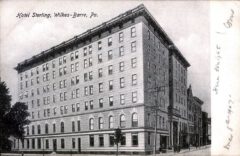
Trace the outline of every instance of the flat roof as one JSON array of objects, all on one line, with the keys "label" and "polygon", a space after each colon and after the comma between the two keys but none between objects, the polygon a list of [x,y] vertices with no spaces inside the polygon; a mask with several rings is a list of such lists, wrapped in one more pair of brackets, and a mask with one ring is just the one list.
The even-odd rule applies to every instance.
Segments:
[{"label": "flat roof", "polygon": [[186,59],[177,48],[172,41],[153,17],[147,9],[143,4],[142,4],[138,6],[121,14],[116,17],[97,26],[91,29],[89,29],[83,33],[72,38],[59,44],[36,55],[19,63],[18,64],[14,69],[18,71],[18,72],[27,67],[31,65],[35,62],[40,61],[46,56],[50,56],[60,49],[64,48],[70,46],[68,45],[76,44],[76,42],[86,39],[94,35],[94,34],[101,33],[104,29],[113,27],[116,23],[120,23],[123,19],[126,19],[130,17],[133,18],[140,16],[144,16],[147,20],[147,21],[151,23],[154,28],[161,36],[167,44],[169,47],[167,48],[174,47],[175,53],[176,55],[180,57],[183,62],[187,67],[191,65],[189,63]]}]

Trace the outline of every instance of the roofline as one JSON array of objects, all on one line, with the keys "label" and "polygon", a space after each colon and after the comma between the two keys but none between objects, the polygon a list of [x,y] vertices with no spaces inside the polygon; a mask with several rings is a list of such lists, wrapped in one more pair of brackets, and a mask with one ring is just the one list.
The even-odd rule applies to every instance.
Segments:
[{"label": "roofline", "polygon": [[142,3],[141,5],[140,5],[121,14],[91,29],[89,29],[83,33],[72,38],[59,44],[36,55],[17,64],[19,65],[13,68],[19,72],[22,68],[21,67],[30,65],[33,62],[39,59],[40,60],[45,56],[47,56],[53,54],[58,50],[65,48],[77,42],[88,38],[92,35],[97,34],[105,29],[110,27],[117,23],[134,15],[140,16],[138,15],[141,14],[146,18],[148,22],[152,22],[154,27],[158,30],[161,35],[163,35],[164,39],[168,46],[168,48],[175,47],[176,54],[182,58],[184,62],[187,67],[191,65],[188,62],[185,58],[177,48],[162,28],[147,9]]},{"label": "roofline", "polygon": [[203,105],[204,102],[202,100],[195,96],[192,97],[196,100],[196,101],[202,105]]}]

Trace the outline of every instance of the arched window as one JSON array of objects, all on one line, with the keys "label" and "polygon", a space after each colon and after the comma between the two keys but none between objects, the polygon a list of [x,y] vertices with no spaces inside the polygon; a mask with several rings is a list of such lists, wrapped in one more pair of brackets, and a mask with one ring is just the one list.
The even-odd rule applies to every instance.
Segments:
[{"label": "arched window", "polygon": [[41,126],[39,124],[37,127],[38,134],[41,134]]},{"label": "arched window", "polygon": [[109,128],[113,128],[114,121],[113,120],[113,116],[109,116]]},{"label": "arched window", "polygon": [[121,128],[125,128],[126,126],[126,122],[125,115],[123,114],[121,115],[120,116],[120,126]]},{"label": "arched window", "polygon": [[32,125],[32,135],[36,134],[35,133],[35,127],[36,126]]},{"label": "arched window", "polygon": [[101,117],[99,117],[99,129],[103,129],[103,118]]},{"label": "arched window", "polygon": [[29,127],[28,126],[26,127],[27,135],[29,135]]},{"label": "arched window", "polygon": [[48,134],[48,124],[46,122],[45,127],[45,134]]},{"label": "arched window", "polygon": [[61,130],[60,129],[61,133],[64,133],[64,122],[61,122],[60,126]]},{"label": "arched window", "polygon": [[92,130],[93,130],[94,126],[94,123],[93,118],[90,118],[89,121],[89,129]]},{"label": "arched window", "polygon": [[137,127],[138,125],[138,117],[137,113],[133,113],[132,116],[132,127]]}]

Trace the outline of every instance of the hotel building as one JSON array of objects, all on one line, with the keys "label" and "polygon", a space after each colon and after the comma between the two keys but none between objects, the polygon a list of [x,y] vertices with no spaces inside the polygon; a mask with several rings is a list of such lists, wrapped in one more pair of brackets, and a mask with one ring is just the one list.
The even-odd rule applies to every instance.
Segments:
[{"label": "hotel building", "polygon": [[[82,34],[38,54],[18,64],[15,68],[18,72],[18,85],[19,101],[27,103],[31,122],[26,128],[25,138],[23,142],[15,143],[14,148],[23,151],[67,152],[90,153],[104,153],[117,151],[114,143],[114,129],[119,127],[123,134],[123,139],[120,144],[119,152],[150,153],[154,150],[154,128],[157,123],[157,150],[160,146],[171,147],[181,141],[179,137],[181,130],[185,129],[187,122],[187,91],[186,87],[187,79],[187,69],[190,65],[149,12],[142,4],[141,5],[97,26],[88,30]],[[161,87],[160,91],[156,92],[155,87]],[[157,108],[157,117],[153,113]]]}]

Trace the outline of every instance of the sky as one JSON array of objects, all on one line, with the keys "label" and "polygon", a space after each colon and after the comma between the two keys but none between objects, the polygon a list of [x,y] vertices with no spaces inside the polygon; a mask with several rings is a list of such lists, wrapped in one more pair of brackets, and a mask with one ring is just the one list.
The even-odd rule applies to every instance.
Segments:
[{"label": "sky", "polygon": [[[73,37],[82,33],[93,27],[113,18],[118,15],[143,3],[168,35],[191,65],[188,69],[188,85],[192,84],[193,95],[199,97],[204,103],[203,110],[211,114],[210,73],[210,46],[209,7],[209,2],[205,1],[195,2],[197,1],[116,1],[112,2],[108,1],[77,1],[73,0],[63,1],[35,1],[31,0],[27,1],[0,1],[0,70],[1,80],[6,82],[13,99],[12,103],[17,102],[17,72],[13,69],[18,63]],[[17,13],[30,13],[48,13],[52,14],[56,12],[72,13],[74,12],[91,14],[89,13],[93,12],[97,14],[97,18],[17,18]]]}]

